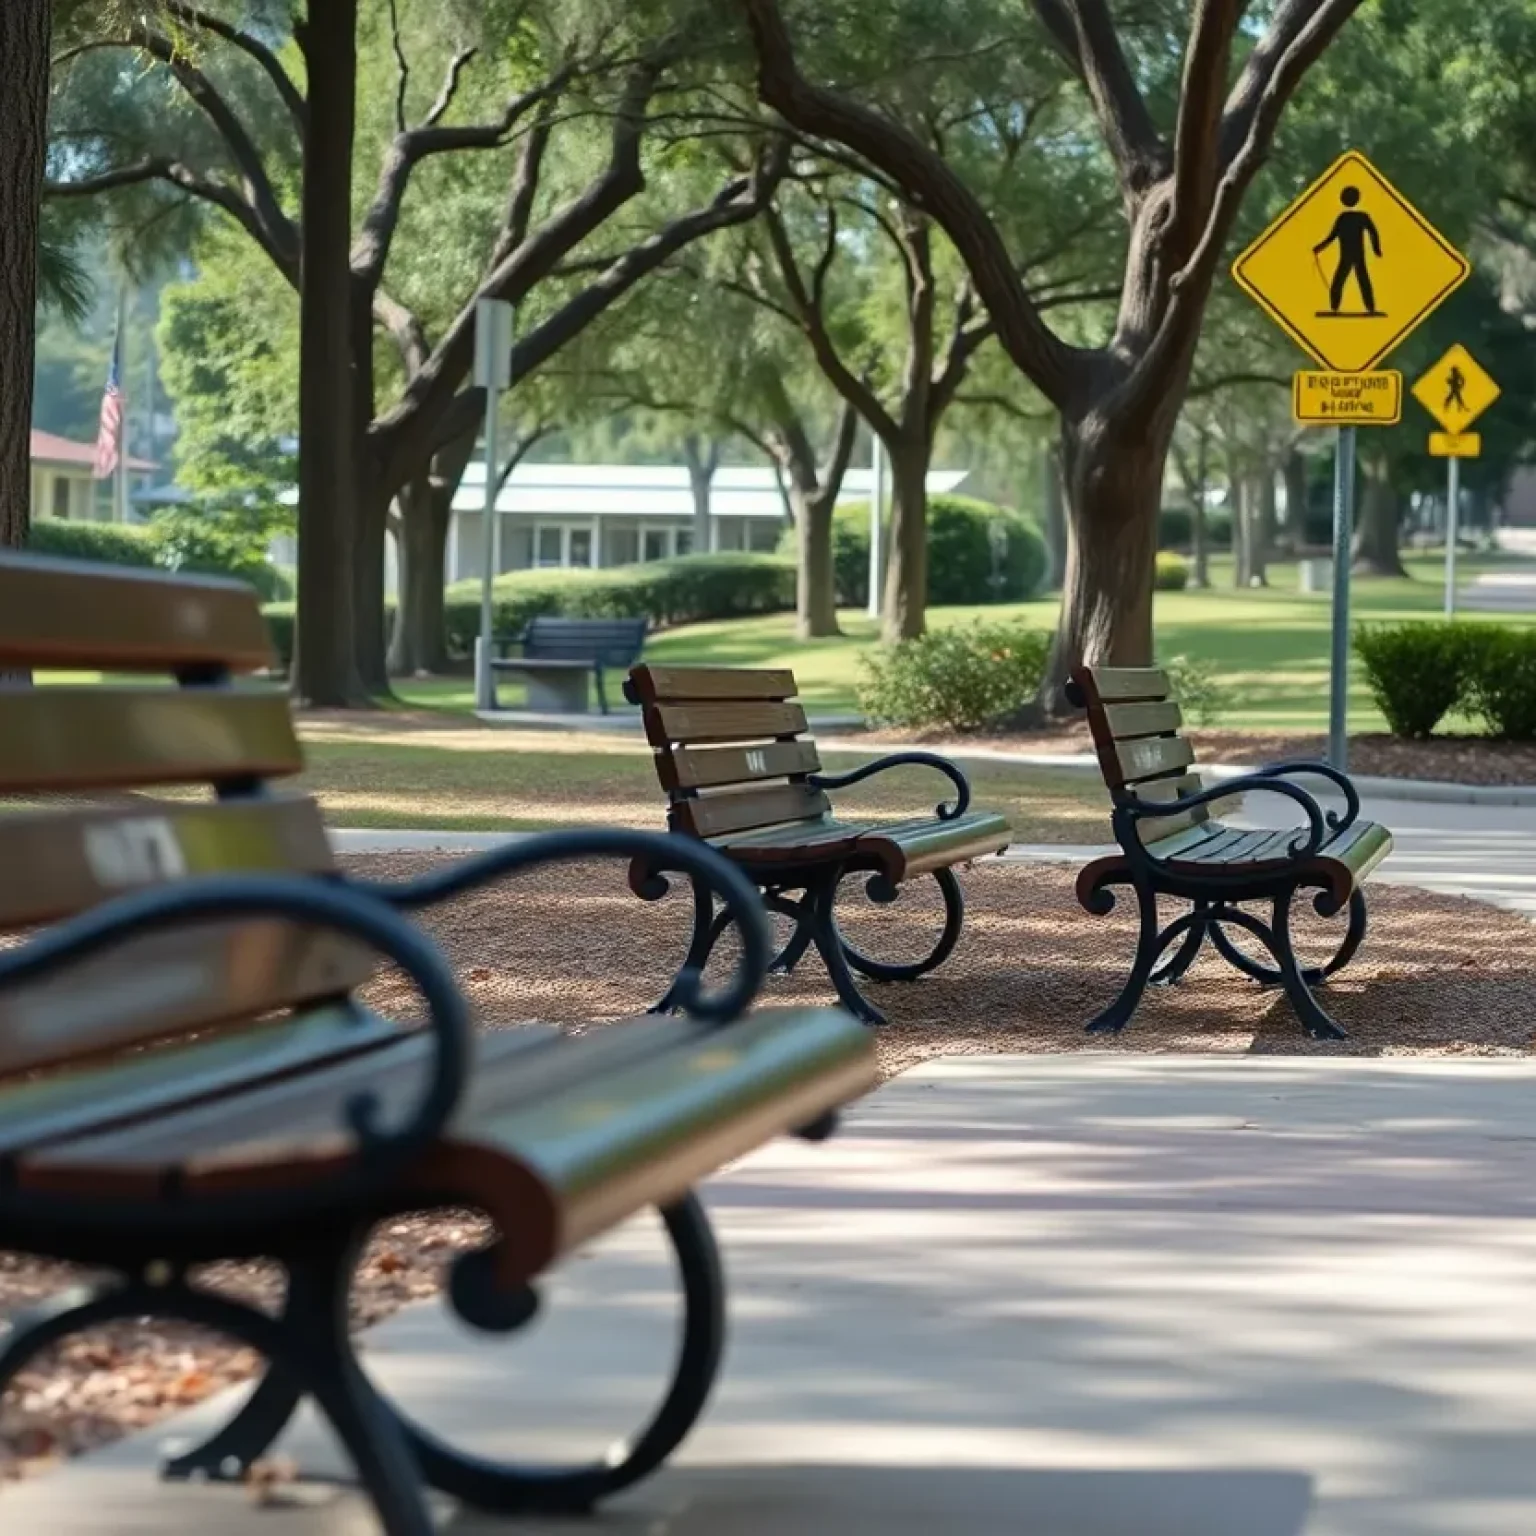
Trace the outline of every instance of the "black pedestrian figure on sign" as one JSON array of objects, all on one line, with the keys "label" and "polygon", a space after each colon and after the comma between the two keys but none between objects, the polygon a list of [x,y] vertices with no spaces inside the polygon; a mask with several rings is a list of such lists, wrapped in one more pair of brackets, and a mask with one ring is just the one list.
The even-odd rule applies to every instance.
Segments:
[{"label": "black pedestrian figure on sign", "polygon": [[1468,407],[1462,394],[1467,380],[1459,367],[1453,364],[1447,374],[1448,389],[1443,409],[1449,410],[1453,407],[1463,413],[1467,413]]},{"label": "black pedestrian figure on sign", "polygon": [[1377,260],[1383,256],[1379,232],[1370,216],[1358,208],[1361,197],[1358,187],[1348,186],[1340,193],[1344,210],[1338,216],[1328,236],[1313,248],[1315,258],[1336,242],[1339,248],[1339,259],[1330,287],[1330,315],[1339,316],[1349,278],[1353,275],[1365,307],[1362,315],[1372,317],[1381,314],[1376,308],[1366,249],[1368,239]]}]

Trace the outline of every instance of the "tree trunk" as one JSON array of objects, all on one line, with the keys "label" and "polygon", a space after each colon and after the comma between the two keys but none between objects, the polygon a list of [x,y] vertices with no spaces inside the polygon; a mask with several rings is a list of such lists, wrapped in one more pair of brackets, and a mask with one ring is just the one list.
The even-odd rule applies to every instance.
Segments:
[{"label": "tree trunk", "polygon": [[1407,576],[1399,551],[1399,508],[1388,465],[1384,461],[1364,473],[1364,493],[1359,511],[1353,550],[1353,570],[1359,574],[1385,576]]},{"label": "tree trunk", "polygon": [[1249,484],[1240,472],[1234,469],[1228,474],[1228,501],[1232,533],[1233,586],[1240,589],[1247,586],[1250,568],[1252,536]]},{"label": "tree trunk", "polygon": [[1046,445],[1041,464],[1044,517],[1044,536],[1047,554],[1046,591],[1059,591],[1063,587],[1067,567],[1069,542],[1063,492],[1061,445],[1059,437]]},{"label": "tree trunk", "polygon": [[835,496],[824,487],[808,490],[792,486],[797,548],[797,589],[796,594],[797,638],[808,639],[839,635],[832,533]]},{"label": "tree trunk", "polygon": [[1209,533],[1207,517],[1207,500],[1209,484],[1209,431],[1203,426],[1197,429],[1195,482],[1190,488],[1192,556],[1193,562],[1192,582],[1196,588],[1205,589],[1210,588],[1209,559]]},{"label": "tree trunk", "polygon": [[368,435],[375,411],[374,330],[371,295],[362,284],[354,284],[351,297],[352,393],[357,530],[353,569],[356,583],[355,604],[357,666],[362,683],[369,695],[379,699],[391,695],[388,659],[389,627],[386,594],[386,558],[391,497],[379,483],[379,466]]},{"label": "tree trunk", "polygon": [[926,481],[930,452],[928,439],[924,436],[913,441],[887,442],[892,501],[888,538],[889,552],[885,585],[882,638],[889,645],[924,634],[927,598]]},{"label": "tree trunk", "polygon": [[1293,448],[1286,453],[1283,467],[1286,506],[1285,525],[1288,545],[1292,554],[1300,549],[1307,541],[1306,525],[1308,510],[1308,480],[1306,460],[1298,449]]},{"label": "tree trunk", "polygon": [[446,639],[444,619],[444,590],[446,570],[446,538],[452,491],[444,495],[426,476],[403,488],[398,499],[399,515],[398,547],[400,576],[388,663],[392,677],[429,675],[446,669]]},{"label": "tree trunk", "polygon": [[683,452],[688,471],[693,508],[693,553],[708,553],[713,548],[711,506],[713,477],[719,465],[720,445],[712,440],[705,442],[690,436],[683,442]]},{"label": "tree trunk", "polygon": [[6,83],[0,101],[0,547],[19,548],[26,544],[30,512],[30,431],[32,410],[40,196],[45,163],[51,23],[51,0],[0,0],[0,79]]},{"label": "tree trunk", "polygon": [[[1065,482],[1070,516],[1070,550],[1058,627],[1038,698],[1012,718],[1018,724],[1034,724],[1043,716],[1076,715],[1063,690],[1073,669],[1080,665],[1145,666],[1153,660],[1153,578],[1164,467],[1174,420],[1123,424],[1091,412],[1077,423],[1068,423],[1063,442]],[[1173,390],[1174,412],[1181,391]]]},{"label": "tree trunk", "polygon": [[356,0],[311,0],[306,21],[297,29],[309,86],[309,116],[303,151],[300,394],[297,620],[293,689],[301,703],[338,708],[365,707],[369,701],[357,666],[358,515],[359,439],[348,403],[356,401],[352,339],[351,184],[356,87]]},{"label": "tree trunk", "polygon": [[1276,465],[1267,458],[1262,464],[1256,502],[1256,523],[1250,554],[1250,583],[1268,587],[1267,564],[1273,550],[1276,534],[1278,501]]}]

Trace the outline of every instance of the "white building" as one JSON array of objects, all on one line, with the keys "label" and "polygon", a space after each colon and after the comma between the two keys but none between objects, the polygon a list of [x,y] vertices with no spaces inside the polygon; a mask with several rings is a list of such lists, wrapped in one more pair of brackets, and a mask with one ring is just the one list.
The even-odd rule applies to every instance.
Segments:
[{"label": "white building", "polygon": [[[34,428],[30,432],[31,517],[37,519],[50,517],[75,521],[111,521],[115,515],[110,481],[97,481],[94,476],[96,444],[78,442]],[[143,484],[155,467],[153,463],[132,456],[128,457],[129,488]]]},{"label": "white building", "polygon": [[[694,551],[694,515],[688,473],[684,466],[627,466],[524,463],[517,467],[498,496],[501,570],[560,567],[614,566],[673,557]],[[720,467],[711,484],[709,548],[724,551],[771,551],[777,548],[787,521],[783,501],[771,467]],[[448,535],[447,574],[449,582],[480,575],[482,567],[485,485],[483,462],[471,463],[455,496]],[[851,469],[845,477],[839,502],[867,500],[871,493],[871,470]],[[966,471],[934,471],[927,477],[930,494],[953,491],[965,480]]]}]

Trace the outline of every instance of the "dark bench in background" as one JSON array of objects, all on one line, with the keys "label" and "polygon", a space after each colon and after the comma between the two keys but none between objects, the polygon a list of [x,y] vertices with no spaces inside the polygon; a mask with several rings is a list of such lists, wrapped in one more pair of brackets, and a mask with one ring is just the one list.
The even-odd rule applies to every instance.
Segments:
[{"label": "dark bench in background", "polygon": [[[884,1015],[861,993],[852,972],[881,981],[914,981],[950,955],[960,933],[964,907],[954,866],[1005,849],[1011,836],[1008,821],[998,813],[969,810],[970,787],[963,773],[949,760],[924,752],[895,753],[838,776],[822,774],[817,744],[804,736],[807,724],[792,671],[642,665],[632,670],[625,692],[641,708],[673,831],[710,843],[760,886],[769,909],[793,920],[795,930],[772,968],[788,972],[814,944],[844,1005],[870,1023],[885,1023]],[[881,904],[894,903],[904,882],[932,875],[942,894],[946,917],[938,942],[924,959],[893,965],[864,954],[847,942],[838,928],[835,909],[839,886],[847,876],[863,877],[866,896]],[[845,789],[886,770],[906,766],[932,767],[951,781],[957,796],[930,815],[894,822],[836,815],[828,792]],[[715,912],[708,891],[696,886],[695,924],[687,964],[701,969],[731,920],[729,912]],[[637,863],[631,883],[641,891],[646,871]]]},{"label": "dark bench in background", "polygon": [[[0,954],[0,1247],[83,1264],[110,1277],[15,1321],[0,1350],[0,1392],[42,1350],[103,1321],[174,1317],[232,1336],[265,1356],[268,1372],[246,1405],[209,1441],[166,1465],[169,1477],[242,1478],[310,1395],[351,1455],[387,1536],[431,1536],[422,1482],[496,1512],[579,1512],[659,1466],[699,1416],[720,1362],[725,1307],[719,1258],[693,1183],[781,1132],[828,1135],[838,1107],[874,1080],[868,1033],[844,1012],[816,1009],[745,1011],[769,958],[768,928],[754,888],[712,851],[663,834],[601,829],[535,836],[398,886],[349,882],[338,874],[315,802],[272,794],[269,783],[302,767],[285,697],[231,682],[268,664],[269,645],[253,593],[239,585],[0,555],[0,665],[171,674],[182,686],[0,688],[0,796],[38,796],[36,809],[0,814],[0,932],[51,923]],[[451,1266],[449,1300],[471,1327],[510,1334],[537,1313],[536,1279],[565,1253],[649,1205],[662,1209],[686,1299],[681,1346],[660,1411],[622,1452],[589,1466],[526,1468],[468,1458],[396,1413],[360,1369],[348,1331],[347,1293],[360,1249],[375,1222],[404,1212],[467,1206],[491,1217],[495,1237]],[[644,1017],[572,1037],[542,1025],[478,1035],[449,964],[403,913],[532,866],[592,856],[641,859],[724,902],[746,939],[741,964],[717,994],[681,976],[682,1017]],[[277,1317],[206,1288],[191,1266],[256,1256],[280,1261],[290,1284]],[[401,970],[425,1001],[426,1022],[409,1026],[375,1015],[352,995],[383,959]],[[80,805],[82,792],[180,784],[211,786],[214,799]]]},{"label": "dark bench in background", "polygon": [[[1086,713],[1112,808],[1112,826],[1121,852],[1086,865],[1077,879],[1077,897],[1086,911],[1105,916],[1115,905],[1112,886],[1130,886],[1137,898],[1140,928],[1130,976],[1119,998],[1087,1027],[1093,1032],[1118,1032],[1129,1021],[1148,985],[1173,985],[1185,976],[1207,938],[1223,958],[1256,982],[1281,986],[1311,1037],[1341,1039],[1346,1034],[1319,1004],[1312,990],[1350,962],[1366,934],[1365,880],[1393,848],[1388,829],[1360,818],[1358,796],[1348,777],[1320,762],[1274,764],[1207,790],[1192,770],[1196,754],[1182,734],[1182,715],[1165,672],[1155,668],[1082,668],[1075,673],[1068,691]],[[1314,908],[1327,918],[1348,910],[1348,927],[1334,956],[1322,967],[1304,968],[1294,954],[1291,911],[1298,893],[1315,890]],[[1221,820],[1245,794],[1261,792],[1288,799],[1299,808],[1307,825],[1278,831],[1233,829]],[[1294,779],[1309,776],[1326,779],[1344,799],[1343,811],[1326,811]],[[1229,927],[1256,938],[1275,963],[1255,960],[1233,943]],[[1189,903],[1189,911],[1160,928],[1159,897]],[[1246,902],[1269,905],[1269,922],[1241,909]]]},{"label": "dark bench in background", "polygon": [[606,716],[610,711],[605,684],[605,671],[629,669],[641,656],[648,631],[648,619],[582,619],[543,616],[532,620],[520,634],[498,643],[501,647],[518,646],[522,654],[512,657],[501,654],[491,660],[493,672],[526,677],[529,711],[555,713],[587,713],[590,709],[589,679],[595,680],[600,709]]}]

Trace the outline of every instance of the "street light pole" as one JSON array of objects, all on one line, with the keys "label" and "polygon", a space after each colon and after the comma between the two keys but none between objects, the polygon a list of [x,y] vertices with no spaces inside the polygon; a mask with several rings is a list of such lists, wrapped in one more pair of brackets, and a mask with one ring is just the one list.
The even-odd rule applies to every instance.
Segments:
[{"label": "street light pole", "polygon": [[882,545],[884,486],[884,465],[883,442],[878,434],[871,429],[872,455],[872,486],[870,506],[869,577],[867,615],[872,619],[880,618],[883,557]]},{"label": "street light pole", "polygon": [[477,710],[493,710],[496,706],[493,668],[494,582],[500,555],[498,500],[498,439],[500,395],[511,382],[512,306],[504,301],[481,299],[476,307],[474,384],[485,390],[484,436],[484,494],[480,631],[475,646],[475,690]]}]

